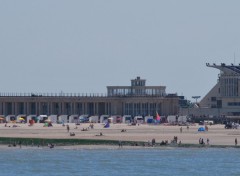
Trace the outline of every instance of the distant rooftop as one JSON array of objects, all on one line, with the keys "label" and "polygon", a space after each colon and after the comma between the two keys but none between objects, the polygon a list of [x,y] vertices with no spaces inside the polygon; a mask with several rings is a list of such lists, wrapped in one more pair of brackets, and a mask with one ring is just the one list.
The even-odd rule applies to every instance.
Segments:
[{"label": "distant rooftop", "polygon": [[224,73],[225,74],[230,75],[234,74],[235,75],[240,75],[240,64],[238,65],[230,64],[232,65],[227,65],[224,63],[222,63],[218,65],[214,63],[213,64],[207,63],[206,64],[207,67],[212,67],[218,69]]},{"label": "distant rooftop", "polygon": [[134,79],[131,80],[131,86],[107,86],[107,95],[110,96],[166,96],[166,92],[165,91],[166,87],[164,86],[146,86],[146,81],[145,79],[141,79],[139,76]]}]

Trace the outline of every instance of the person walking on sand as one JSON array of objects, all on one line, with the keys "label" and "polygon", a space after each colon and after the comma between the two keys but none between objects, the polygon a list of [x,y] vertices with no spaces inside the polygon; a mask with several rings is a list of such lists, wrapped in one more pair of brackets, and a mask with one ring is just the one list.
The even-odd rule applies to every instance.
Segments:
[{"label": "person walking on sand", "polygon": [[237,138],[235,138],[235,147],[237,144]]},{"label": "person walking on sand", "polygon": [[182,133],[182,127],[180,127],[180,133]]},{"label": "person walking on sand", "polygon": [[67,130],[69,133],[70,128],[68,124],[67,126]]}]

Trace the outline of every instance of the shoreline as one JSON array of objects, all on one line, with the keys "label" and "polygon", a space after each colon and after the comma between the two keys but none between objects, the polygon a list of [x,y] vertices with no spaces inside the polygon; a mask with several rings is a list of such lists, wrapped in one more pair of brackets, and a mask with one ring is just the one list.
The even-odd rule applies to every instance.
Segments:
[{"label": "shoreline", "polygon": [[[161,145],[161,143],[156,143],[153,147],[152,145],[148,145],[148,143],[139,141],[121,141],[121,146],[119,146],[119,141],[115,140],[106,140],[84,139],[60,139],[38,138],[10,138],[0,137],[0,148],[29,148],[27,149],[34,148],[49,148],[47,144],[52,144],[56,147],[54,148],[67,149],[65,148],[72,149],[126,149],[154,149],[175,148],[240,148],[240,145],[219,145],[197,144],[187,144],[183,143],[179,144],[169,144]],[[21,147],[20,144],[20,140],[21,142]]]}]

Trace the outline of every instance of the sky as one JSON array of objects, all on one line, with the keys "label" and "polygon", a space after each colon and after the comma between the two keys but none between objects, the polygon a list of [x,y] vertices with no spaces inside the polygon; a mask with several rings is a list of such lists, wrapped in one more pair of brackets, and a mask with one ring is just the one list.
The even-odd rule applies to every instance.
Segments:
[{"label": "sky", "polygon": [[107,93],[106,86],[130,86],[130,80],[139,76],[146,80],[147,86],[166,86],[166,93],[176,93],[184,96],[188,99],[194,101],[191,96],[205,96],[217,82],[219,70],[206,67],[205,63],[213,63],[240,64],[240,25],[239,21],[240,13],[240,1],[236,0],[200,0],[121,0],[117,1],[109,0],[20,0],[0,0],[0,61],[1,65],[0,74],[0,92],[37,93]]}]

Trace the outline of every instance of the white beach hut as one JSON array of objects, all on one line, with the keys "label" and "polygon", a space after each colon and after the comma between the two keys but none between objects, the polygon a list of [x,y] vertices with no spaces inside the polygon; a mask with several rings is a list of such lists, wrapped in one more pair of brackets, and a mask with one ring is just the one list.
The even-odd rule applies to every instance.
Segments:
[{"label": "white beach hut", "polygon": [[100,118],[100,123],[106,123],[108,121],[109,115],[101,115]]},{"label": "white beach hut", "polygon": [[48,117],[47,115],[40,115],[36,118],[38,118],[38,122],[40,123],[44,123],[46,119],[47,121]]},{"label": "white beach hut", "polygon": [[179,116],[178,119],[178,123],[186,123],[187,121],[187,116]]},{"label": "white beach hut", "polygon": [[108,121],[111,123],[116,123],[117,121],[117,116],[112,116],[108,118]]},{"label": "white beach hut", "polygon": [[57,115],[51,115],[47,118],[53,123],[57,123]]},{"label": "white beach hut", "polygon": [[68,115],[62,115],[58,116],[58,121],[61,123],[68,123]]},{"label": "white beach hut", "polygon": [[89,121],[89,117],[88,119],[89,115],[87,114],[82,114],[84,115],[80,115],[79,118],[80,123],[85,123]]},{"label": "white beach hut", "polygon": [[142,116],[135,116],[134,119],[135,123],[140,123],[140,124],[144,122],[144,120]]},{"label": "white beach hut", "polygon": [[15,122],[16,120],[16,116],[14,115],[7,115],[5,119],[6,119],[7,122]]},{"label": "white beach hut", "polygon": [[169,115],[167,118],[168,123],[176,123],[177,121],[177,116],[175,115]]},{"label": "white beach hut", "polygon": [[153,121],[153,116],[145,116],[144,119],[145,123],[148,123],[150,121],[148,120]]},{"label": "white beach hut", "polygon": [[124,115],[122,118],[122,123],[131,123],[132,121],[132,116],[130,115]]},{"label": "white beach hut", "polygon": [[23,122],[27,122],[27,116],[23,114],[21,114],[16,117],[16,122],[18,122],[19,123],[25,121]]},{"label": "white beach hut", "polygon": [[79,115],[75,114],[76,115],[70,115],[69,118],[69,123],[74,123],[78,124],[79,122]]},{"label": "white beach hut", "polygon": [[90,117],[89,118],[89,122],[92,123],[98,123],[99,119],[99,116],[92,116]]},{"label": "white beach hut", "polygon": [[37,115],[28,115],[27,118],[27,124],[30,120],[34,120],[36,124],[38,120],[37,119]]}]

